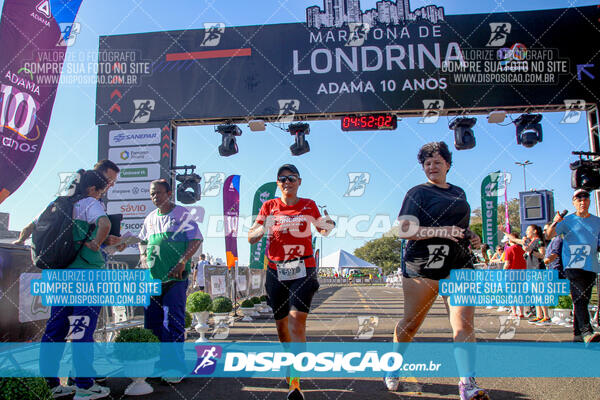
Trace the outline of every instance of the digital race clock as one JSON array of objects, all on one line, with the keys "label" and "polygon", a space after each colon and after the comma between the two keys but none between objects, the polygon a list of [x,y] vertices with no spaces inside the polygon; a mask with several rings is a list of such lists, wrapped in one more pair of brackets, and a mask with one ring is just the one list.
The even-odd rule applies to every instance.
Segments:
[{"label": "digital race clock", "polygon": [[396,115],[386,114],[366,114],[368,115],[354,116],[344,116],[341,120],[341,127],[342,131],[359,131],[382,130],[395,130],[397,127],[397,119]]}]

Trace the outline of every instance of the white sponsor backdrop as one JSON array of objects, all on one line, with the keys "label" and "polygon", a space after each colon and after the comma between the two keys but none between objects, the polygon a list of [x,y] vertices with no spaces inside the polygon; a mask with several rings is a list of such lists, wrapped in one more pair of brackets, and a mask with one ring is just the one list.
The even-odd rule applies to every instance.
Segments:
[{"label": "white sponsor backdrop", "polygon": [[143,218],[150,212],[157,207],[149,200],[147,201],[114,201],[108,202],[107,207],[107,214],[123,214],[123,218]]},{"label": "white sponsor backdrop", "polygon": [[133,182],[131,183],[117,183],[112,187],[108,190],[107,196],[109,200],[118,200],[141,199],[150,199],[150,184],[147,182]]},{"label": "white sponsor backdrop", "polygon": [[110,148],[109,151],[108,159],[118,164],[147,163],[159,162],[161,154],[160,151],[160,146],[144,146],[142,147],[130,147]]},{"label": "white sponsor backdrop", "polygon": [[[121,171],[117,182],[140,181],[151,181],[160,178],[160,164],[134,164],[121,167]],[[129,171],[133,169],[146,169],[147,173],[143,174],[146,176],[136,175],[128,175]]]},{"label": "white sponsor backdrop", "polygon": [[161,140],[161,131],[159,127],[155,128],[138,129],[120,130],[109,131],[109,147],[130,146],[135,146],[155,144],[159,144]]}]

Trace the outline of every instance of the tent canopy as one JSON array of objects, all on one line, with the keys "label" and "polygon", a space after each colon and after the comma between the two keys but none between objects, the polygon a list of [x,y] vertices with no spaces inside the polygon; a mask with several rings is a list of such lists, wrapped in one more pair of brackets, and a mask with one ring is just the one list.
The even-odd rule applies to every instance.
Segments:
[{"label": "tent canopy", "polygon": [[321,264],[323,268],[332,268],[337,271],[341,271],[343,269],[351,269],[372,268],[376,269],[381,273],[381,268],[357,257],[341,249],[331,254],[330,254],[322,259]]}]

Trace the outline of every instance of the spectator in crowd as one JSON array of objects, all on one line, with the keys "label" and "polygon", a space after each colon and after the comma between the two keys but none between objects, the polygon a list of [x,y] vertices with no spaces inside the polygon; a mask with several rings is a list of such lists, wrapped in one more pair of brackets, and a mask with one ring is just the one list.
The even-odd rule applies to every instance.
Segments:
[{"label": "spectator in crowd", "polygon": [[198,288],[202,291],[204,291],[205,281],[204,266],[209,264],[207,260],[206,262],[206,258],[205,254],[201,254],[200,259],[194,271],[193,276],[194,286]]},{"label": "spectator in crowd", "polygon": [[[152,278],[162,280],[162,293],[158,296],[151,296],[150,303],[144,310],[145,328],[152,330],[161,342],[184,342],[186,293],[191,265],[190,261],[201,245],[203,237],[196,223],[186,208],[175,204],[172,200],[172,192],[170,184],[164,179],[151,181],[150,196],[153,203],[157,208],[146,217],[139,235],[140,241],[140,260],[143,266],[149,268]],[[167,370],[162,380],[172,384],[181,382],[186,371],[183,348],[176,347],[175,354],[167,352],[166,348],[161,346],[159,366],[161,371]],[[178,367],[164,367],[167,362]]]},{"label": "spectator in crowd", "polygon": [[[527,265],[524,257],[525,253],[521,245],[515,242],[511,236],[507,236],[510,244],[505,251],[504,256],[505,260],[504,265],[504,269],[507,270],[526,269]],[[512,315],[518,318],[524,318],[523,304],[518,306],[511,306]]]},{"label": "spectator in crowd", "polygon": [[[545,256],[545,244],[544,235],[541,228],[537,225],[529,225],[526,230],[526,236],[522,239],[518,239],[513,235],[507,234],[512,241],[523,246],[525,261],[526,259],[527,269],[541,270],[546,268],[543,260]],[[549,316],[549,311],[547,306],[535,306],[536,316],[531,318],[528,322],[539,326],[551,325],[551,320]]]},{"label": "spectator in crowd", "polygon": [[[74,223],[73,238],[76,242],[86,240],[75,260],[66,268],[81,269],[103,269],[106,261],[100,251],[100,246],[106,239],[110,231],[111,224],[99,200],[107,188],[107,180],[97,171],[92,170],[83,172],[79,186],[81,191],[86,197],[76,202],[73,208],[73,217]],[[69,339],[73,342],[94,342],[93,337],[101,307],[81,306],[52,306],[51,311],[42,340],[42,350],[45,343],[64,342]],[[47,378],[48,384],[54,398],[75,394],[75,399],[97,399],[109,396],[110,389],[99,385],[91,378],[77,376],[74,380],[76,387],[68,386],[61,386],[58,377]],[[56,351],[42,351],[40,353],[40,366],[43,376],[52,376],[52,372],[57,370],[60,360],[55,357]],[[76,374],[78,369],[89,368],[93,362],[93,347],[89,347],[89,351],[78,354],[73,358]],[[95,226],[89,237],[88,233],[91,226]]]},{"label": "spectator in crowd", "polygon": [[600,268],[598,261],[598,246],[600,235],[600,218],[589,213],[590,193],[584,189],[579,189],[574,192],[572,201],[575,208],[575,213],[562,218],[558,212],[554,218],[554,223],[549,228],[549,233],[552,238],[556,234],[563,236],[562,257],[562,262],[565,274],[570,283],[570,288],[574,306],[574,342],[582,339],[585,343],[600,342],[600,334],[594,331],[590,321],[590,315],[588,309],[593,287],[596,281]]},{"label": "spectator in crowd", "polygon": [[502,245],[498,245],[497,247],[496,245],[496,250],[490,259],[490,263],[499,262],[503,261],[502,260],[504,247]]},{"label": "spectator in crowd", "polygon": [[484,243],[481,246],[481,252],[484,262],[486,265],[490,263],[490,259],[491,259],[493,255],[488,244]]},{"label": "spectator in crowd", "polygon": [[[107,183],[104,193],[106,193],[115,183],[118,177],[120,170],[118,166],[112,161],[105,159],[106,160],[101,160],[95,164],[94,169],[102,174]],[[26,240],[31,236],[35,227],[35,223],[37,222],[37,217],[22,229],[18,238],[12,244],[20,245],[24,245]],[[86,171],[82,169],[78,171],[77,176],[71,185],[75,188],[72,194],[80,193],[85,197],[86,193],[85,192],[81,193],[84,189],[79,188],[78,184],[81,179],[81,175]],[[103,244],[106,245],[114,245],[118,243],[120,239],[117,236],[109,235]],[[125,248],[118,248],[121,251]]]},{"label": "spectator in crowd", "polygon": [[[546,248],[545,258],[543,260],[548,270],[558,270],[558,277],[561,279],[566,279],[562,262],[562,249],[563,241],[561,236],[555,235],[550,241]],[[544,234],[547,240],[549,239],[550,227],[551,224],[546,224],[544,227]]]}]

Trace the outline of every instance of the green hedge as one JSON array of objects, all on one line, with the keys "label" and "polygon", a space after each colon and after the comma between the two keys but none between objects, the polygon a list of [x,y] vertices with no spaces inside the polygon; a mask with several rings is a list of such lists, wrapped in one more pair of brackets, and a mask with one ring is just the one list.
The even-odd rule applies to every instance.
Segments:
[{"label": "green hedge", "polygon": [[209,311],[211,306],[211,299],[209,294],[201,291],[197,291],[189,295],[186,302],[186,309],[191,313],[198,312]]},{"label": "green hedge", "polygon": [[230,299],[226,297],[217,297],[212,301],[211,310],[212,312],[219,313],[227,313],[232,311],[233,309],[233,305]]},{"label": "green hedge", "polygon": [[51,400],[53,399],[49,388],[44,378],[38,377],[17,378],[15,377],[7,377],[5,378],[0,378],[0,398],[4,400]]}]

